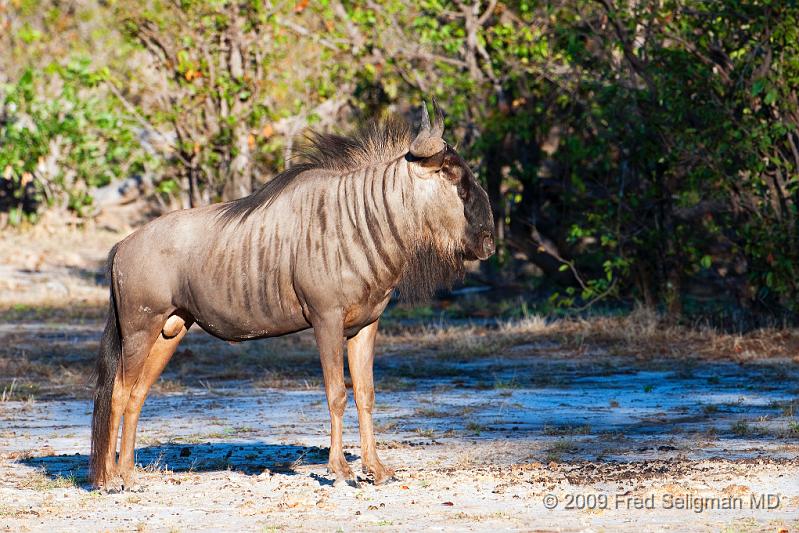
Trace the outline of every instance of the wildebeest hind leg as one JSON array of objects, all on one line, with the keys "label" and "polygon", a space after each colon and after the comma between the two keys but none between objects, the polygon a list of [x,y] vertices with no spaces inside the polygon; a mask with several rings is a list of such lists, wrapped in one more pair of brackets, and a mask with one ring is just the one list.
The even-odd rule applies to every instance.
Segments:
[{"label": "wildebeest hind leg", "polygon": [[331,419],[331,444],[329,454],[328,470],[336,476],[335,484],[339,485],[351,481],[355,481],[354,473],[347,463],[343,451],[342,435],[343,431],[343,416],[346,405],[346,391],[343,370],[343,323],[340,315],[320,318],[312,321],[319,351],[323,372],[325,388]]},{"label": "wildebeest hind leg", "polygon": [[111,404],[110,417],[110,422],[108,426],[109,435],[106,440],[108,448],[105,451],[104,470],[95,474],[99,484],[107,491],[114,492],[121,489],[121,479],[117,476],[118,470],[116,458],[120,424],[126,403],[130,393],[130,387],[126,387],[122,377],[122,369],[119,367],[114,381]]},{"label": "wildebeest hind leg", "polygon": [[374,475],[374,484],[381,484],[393,477],[394,471],[382,464],[377,455],[373,426],[372,414],[375,398],[373,376],[374,346],[378,325],[376,321],[363,329],[348,341],[347,350],[350,374],[352,378],[354,393],[358,414],[362,462],[364,472]]},{"label": "wildebeest hind leg", "polygon": [[130,395],[124,411],[124,418],[119,458],[119,472],[125,488],[133,487],[135,435],[140,412],[149,390],[161,374],[163,370],[190,326],[191,322],[178,315],[173,314],[166,322],[144,361],[138,378],[130,391]]},{"label": "wildebeest hind leg", "polygon": [[141,371],[142,365],[151,346],[151,334],[145,330],[140,330],[126,336],[124,342],[120,361],[117,369],[113,386],[108,427],[107,447],[105,451],[104,471],[95,474],[99,483],[106,491],[115,492],[124,488],[124,484],[120,475],[120,467],[117,458],[117,446],[119,438],[119,430],[124,412],[129,400],[132,389]]}]

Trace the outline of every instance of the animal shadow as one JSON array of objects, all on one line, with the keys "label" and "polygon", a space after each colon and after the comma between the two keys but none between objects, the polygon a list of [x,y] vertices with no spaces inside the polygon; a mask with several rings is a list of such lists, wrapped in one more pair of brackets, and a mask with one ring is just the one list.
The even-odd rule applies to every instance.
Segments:
[{"label": "animal shadow", "polygon": [[[291,475],[297,474],[295,469],[301,465],[322,465],[328,462],[328,448],[263,443],[257,442],[226,442],[224,443],[203,443],[199,444],[167,443],[140,448],[136,450],[136,464],[148,471],[197,472],[236,471],[251,475],[258,475],[266,470]],[[20,463],[39,469],[52,479],[64,478],[73,479],[76,485],[88,487],[88,455],[77,453],[73,455],[58,455],[39,457],[31,457],[21,460]],[[352,454],[344,454],[349,462],[356,459]],[[321,479],[313,477],[323,484]]]}]

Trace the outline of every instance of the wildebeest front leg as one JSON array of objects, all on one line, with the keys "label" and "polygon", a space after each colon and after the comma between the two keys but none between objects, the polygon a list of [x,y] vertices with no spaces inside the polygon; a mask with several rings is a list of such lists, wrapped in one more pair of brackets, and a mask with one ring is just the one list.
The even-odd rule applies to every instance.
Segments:
[{"label": "wildebeest front leg", "polygon": [[344,456],[342,435],[343,429],[343,416],[347,400],[343,369],[343,323],[340,315],[331,316],[321,317],[313,322],[315,335],[320,354],[326,394],[331,418],[331,444],[329,454],[328,470],[335,475],[337,485],[356,479]]},{"label": "wildebeest front leg", "polygon": [[384,466],[378,458],[373,429],[372,411],[375,399],[373,376],[374,346],[378,325],[376,321],[363,329],[348,341],[347,349],[349,366],[358,413],[362,461],[364,472],[373,474],[375,484],[380,484],[391,478],[394,474],[393,470]]}]

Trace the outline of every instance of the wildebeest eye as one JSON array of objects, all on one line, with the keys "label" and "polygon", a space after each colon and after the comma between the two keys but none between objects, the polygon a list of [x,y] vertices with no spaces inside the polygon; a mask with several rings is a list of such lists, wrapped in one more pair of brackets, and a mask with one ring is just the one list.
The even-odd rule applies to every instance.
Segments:
[{"label": "wildebeest eye", "polygon": [[442,165],[440,171],[442,176],[449,181],[453,183],[459,183],[461,180],[463,175],[462,168],[446,163]]}]

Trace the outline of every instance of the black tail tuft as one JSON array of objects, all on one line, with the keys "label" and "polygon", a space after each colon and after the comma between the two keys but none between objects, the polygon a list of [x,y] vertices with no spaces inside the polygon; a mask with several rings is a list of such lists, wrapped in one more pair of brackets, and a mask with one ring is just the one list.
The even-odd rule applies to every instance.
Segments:
[{"label": "black tail tuft", "polygon": [[122,355],[122,341],[120,333],[117,309],[117,301],[113,276],[113,265],[118,245],[114,245],[108,256],[106,279],[110,280],[110,298],[108,318],[100,344],[95,371],[96,383],[93,418],[92,419],[90,473],[92,482],[98,486],[104,483],[107,470],[107,451],[110,445],[110,433],[111,415],[114,384],[118,366]]}]

